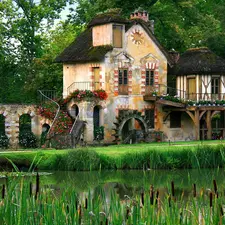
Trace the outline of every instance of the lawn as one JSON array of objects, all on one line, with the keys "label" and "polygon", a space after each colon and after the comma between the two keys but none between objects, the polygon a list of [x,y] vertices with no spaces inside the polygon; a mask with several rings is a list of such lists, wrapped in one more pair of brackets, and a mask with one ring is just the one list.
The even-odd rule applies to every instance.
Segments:
[{"label": "lawn", "polygon": [[[86,155],[79,154],[79,156],[74,155],[68,156],[72,152],[72,149],[61,150],[51,149],[28,149],[24,150],[20,149],[16,151],[8,150],[0,153],[0,163],[3,167],[7,164],[10,165],[10,160],[20,167],[29,167],[33,161],[39,164],[39,169],[61,169],[62,164],[69,164],[70,158],[80,158],[80,161],[86,161],[92,163],[91,157],[89,153],[94,153],[99,161],[99,165],[95,165],[96,168],[102,167],[104,169],[112,169],[116,168],[125,169],[125,168],[132,169],[141,169],[145,165],[146,167],[163,168],[192,168],[193,162],[197,160],[194,164],[199,165],[199,159],[204,165],[204,169],[208,164],[211,168],[211,164],[216,167],[220,166],[224,167],[222,161],[225,157],[223,152],[225,141],[215,140],[217,141],[199,141],[168,143],[169,142],[155,143],[147,143],[127,145],[115,145],[100,147],[87,147],[81,149],[89,151],[82,151]],[[81,171],[83,166],[79,164]],[[188,157],[190,162],[185,159]],[[79,163],[74,161],[70,163]],[[170,165],[167,167],[163,166],[165,165]]]}]

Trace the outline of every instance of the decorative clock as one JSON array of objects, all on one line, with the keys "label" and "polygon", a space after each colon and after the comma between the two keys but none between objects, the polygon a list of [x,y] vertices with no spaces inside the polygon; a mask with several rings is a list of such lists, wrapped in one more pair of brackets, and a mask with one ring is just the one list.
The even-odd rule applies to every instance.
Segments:
[{"label": "decorative clock", "polygon": [[134,44],[138,45],[142,44],[143,40],[143,35],[140,31],[135,29],[132,33],[131,35],[131,39]]}]

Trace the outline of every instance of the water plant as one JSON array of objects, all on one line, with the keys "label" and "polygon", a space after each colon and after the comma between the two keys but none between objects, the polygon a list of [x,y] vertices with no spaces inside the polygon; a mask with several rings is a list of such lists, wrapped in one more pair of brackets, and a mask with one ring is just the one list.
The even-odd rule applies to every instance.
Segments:
[{"label": "water plant", "polygon": [[185,197],[184,192],[178,193],[175,181],[171,181],[166,196],[162,196],[159,190],[152,185],[147,189],[143,189],[135,196],[124,195],[121,199],[114,190],[108,193],[101,189],[94,193],[90,191],[81,193],[74,193],[72,186],[61,189],[55,195],[54,191],[47,186],[41,186],[41,179],[37,173],[35,184],[33,180],[25,183],[23,177],[19,183],[14,180],[9,180],[7,185],[1,185],[0,210],[0,224],[5,225],[11,225],[16,224],[20,225],[41,224],[52,225],[56,224],[91,225],[120,225],[124,224],[129,225],[182,225],[206,225],[217,224],[221,225],[225,223],[223,199],[224,195],[223,191],[217,187],[215,179],[212,184],[213,188],[209,190],[200,189],[196,188],[196,184],[193,184],[193,192]]}]

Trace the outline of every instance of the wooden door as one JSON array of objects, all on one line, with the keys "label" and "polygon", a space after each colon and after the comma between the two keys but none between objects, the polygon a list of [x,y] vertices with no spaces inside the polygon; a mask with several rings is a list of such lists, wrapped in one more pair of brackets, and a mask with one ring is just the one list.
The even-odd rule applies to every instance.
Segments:
[{"label": "wooden door", "polygon": [[101,89],[100,84],[100,71],[99,67],[95,67],[97,68],[94,68],[94,90],[96,90]]},{"label": "wooden door", "polygon": [[194,78],[189,78],[188,81],[188,99],[195,100],[196,100],[196,79]]}]

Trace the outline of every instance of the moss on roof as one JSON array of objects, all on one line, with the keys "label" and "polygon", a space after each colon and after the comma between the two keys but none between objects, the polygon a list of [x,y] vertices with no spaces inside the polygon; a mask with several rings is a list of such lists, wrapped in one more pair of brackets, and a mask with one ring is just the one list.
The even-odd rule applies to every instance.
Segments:
[{"label": "moss on roof", "polygon": [[174,67],[169,70],[169,74],[174,75],[197,75],[195,74],[204,75],[214,75],[225,74],[225,60],[215,54],[207,48],[203,47],[204,48],[196,48],[188,49],[185,53],[181,55],[178,61],[174,66]]},{"label": "moss on roof", "polygon": [[109,45],[93,47],[92,44],[92,31],[91,29],[87,29],[76,38],[75,41],[70,44],[55,60],[55,62],[61,63],[68,62],[66,63],[75,62],[96,62],[103,61],[104,59],[105,54],[113,49],[113,47]]},{"label": "moss on roof", "polygon": [[104,60],[105,54],[113,49],[113,46],[108,45],[95,47],[92,46],[92,26],[97,25],[108,23],[118,23],[125,24],[125,29],[126,31],[134,25],[136,24],[140,24],[146,32],[151,38],[158,47],[163,53],[167,59],[169,64],[171,65],[172,61],[169,55],[159,42],[154,35],[151,30],[151,22],[145,22],[144,20],[140,19],[125,20],[118,14],[110,12],[110,13],[101,14],[96,16],[89,24],[87,29],[76,38],[75,41],[70,44],[60,55],[56,57],[55,62],[61,63],[88,62],[99,62]]},{"label": "moss on roof", "polygon": [[122,17],[120,13],[116,11],[117,12],[111,11],[110,12],[102,13],[95,16],[97,17],[95,17],[89,22],[88,27],[89,28],[94,26],[99,25],[110,23],[114,23],[125,24],[129,23],[129,20],[126,19]]}]

